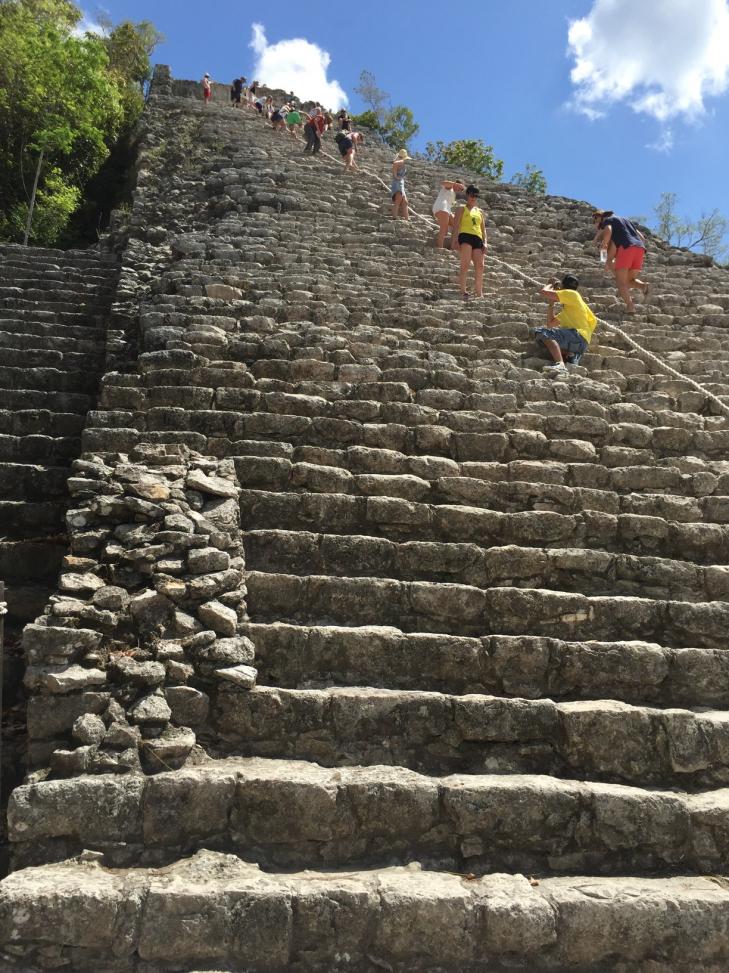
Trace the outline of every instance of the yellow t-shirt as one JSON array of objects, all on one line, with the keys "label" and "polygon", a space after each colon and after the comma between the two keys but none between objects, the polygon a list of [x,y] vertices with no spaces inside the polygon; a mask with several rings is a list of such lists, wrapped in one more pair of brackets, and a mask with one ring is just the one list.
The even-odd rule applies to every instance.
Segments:
[{"label": "yellow t-shirt", "polygon": [[483,240],[483,234],[481,220],[482,215],[481,210],[475,206],[469,210],[466,206],[464,208],[460,223],[459,232],[476,236]]},{"label": "yellow t-shirt", "polygon": [[564,309],[556,316],[561,328],[575,329],[589,343],[597,323],[596,317],[592,311],[586,304],[579,293],[573,290],[556,290],[557,299]]}]

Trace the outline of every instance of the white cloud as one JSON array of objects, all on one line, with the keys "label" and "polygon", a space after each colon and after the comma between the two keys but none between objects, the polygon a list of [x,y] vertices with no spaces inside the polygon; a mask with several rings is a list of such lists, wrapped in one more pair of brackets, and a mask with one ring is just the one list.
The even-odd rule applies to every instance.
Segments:
[{"label": "white cloud", "polygon": [[[626,102],[635,112],[652,116],[662,123],[678,116],[694,118],[704,113],[704,98],[725,92],[729,86],[729,5],[726,0],[594,0],[588,16],[570,23],[568,34],[569,52],[574,59],[571,77],[575,90],[573,105],[590,118],[601,117],[610,105]],[[666,130],[655,147],[665,152],[670,148],[671,132]]]},{"label": "white cloud", "polygon": [[83,37],[86,33],[90,33],[100,35],[104,35],[106,31],[103,26],[98,23],[89,15],[82,11],[82,18],[72,30],[72,35],[79,37]]},{"label": "white cloud", "polygon": [[252,38],[250,45],[256,56],[253,72],[254,77],[269,87],[282,89],[286,92],[293,92],[302,99],[318,100],[325,108],[338,109],[348,103],[348,98],[338,82],[327,78],[327,73],[331,60],[330,55],[315,44],[300,37],[269,44],[262,25],[255,22],[252,26]]}]

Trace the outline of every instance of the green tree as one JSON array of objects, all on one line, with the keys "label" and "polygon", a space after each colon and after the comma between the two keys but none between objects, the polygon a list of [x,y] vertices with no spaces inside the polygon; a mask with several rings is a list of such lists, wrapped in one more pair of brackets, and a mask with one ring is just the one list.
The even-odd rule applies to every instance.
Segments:
[{"label": "green tree", "polygon": [[67,0],[0,0],[0,196],[4,204],[0,213],[0,238],[22,239],[36,182],[37,193],[30,234],[31,241],[50,245],[56,241],[80,199],[84,184],[98,171],[122,130],[131,126],[141,110],[140,78],[147,69],[139,58],[131,63],[120,56],[117,64],[112,68],[106,39],[92,34],[77,37],[73,30],[82,17],[79,9]]},{"label": "green tree", "polygon": [[398,149],[409,146],[409,142],[419,130],[420,126],[414,121],[412,110],[403,105],[398,105],[387,111],[382,121],[373,109],[368,110],[358,115],[353,116],[353,122],[358,128],[365,127],[377,132],[390,147]]},{"label": "green tree", "polygon": [[502,178],[504,165],[503,161],[495,157],[493,147],[485,144],[482,139],[465,139],[445,143],[441,141],[426,143],[425,158],[436,163],[470,170],[477,175],[498,181]]},{"label": "green tree", "polygon": [[415,122],[412,110],[404,105],[398,105],[387,111],[381,128],[381,132],[386,143],[395,149],[408,148],[410,140],[416,135],[420,128],[419,124]]},{"label": "green tree", "polygon": [[389,94],[378,87],[373,73],[367,70],[363,70],[360,75],[360,83],[354,90],[360,97],[369,110],[375,114],[380,124],[384,121],[386,110],[386,105],[389,99]]},{"label": "green tree", "polygon": [[728,249],[726,239],[729,228],[729,222],[716,207],[708,213],[704,212],[695,220],[679,215],[677,210],[678,198],[677,193],[663,192],[654,210],[656,219],[655,228],[656,234],[670,244],[702,252],[718,260],[726,258]]},{"label": "green tree", "polygon": [[544,195],[547,191],[547,183],[543,172],[531,163],[527,163],[524,172],[517,172],[511,179],[512,184],[520,187],[533,194]]}]

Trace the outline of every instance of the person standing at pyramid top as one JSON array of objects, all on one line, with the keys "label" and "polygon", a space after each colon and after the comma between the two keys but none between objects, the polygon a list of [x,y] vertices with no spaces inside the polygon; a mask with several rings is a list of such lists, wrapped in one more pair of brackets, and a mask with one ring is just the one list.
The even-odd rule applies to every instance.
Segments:
[{"label": "person standing at pyramid top", "polygon": [[210,100],[212,96],[212,85],[211,80],[209,74],[206,73],[202,80],[203,95],[206,106]]},{"label": "person standing at pyramid top", "polygon": [[470,296],[467,290],[467,275],[470,264],[474,264],[474,293],[476,298],[483,298],[483,279],[485,252],[487,245],[487,238],[484,215],[477,205],[479,190],[473,184],[466,187],[466,204],[457,208],[454,218],[451,248],[455,250],[457,245],[460,256],[459,285],[464,301],[468,301]]},{"label": "person standing at pyramid top", "polygon": [[626,306],[627,313],[632,314],[636,312],[630,289],[639,288],[647,296],[649,285],[638,278],[644,262],[646,247],[645,237],[631,220],[615,215],[613,211],[596,210],[592,215],[600,248],[608,251],[612,243],[616,248],[613,267],[618,290]]}]

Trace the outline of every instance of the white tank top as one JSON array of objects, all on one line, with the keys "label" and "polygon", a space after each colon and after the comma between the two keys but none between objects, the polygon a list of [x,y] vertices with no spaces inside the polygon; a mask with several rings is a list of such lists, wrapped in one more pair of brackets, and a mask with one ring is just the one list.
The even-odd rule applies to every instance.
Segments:
[{"label": "white tank top", "polygon": [[455,190],[442,187],[439,192],[433,205],[433,212],[437,212],[442,210],[452,214],[454,205],[456,200],[456,195]]}]

